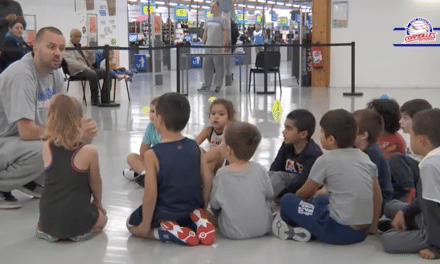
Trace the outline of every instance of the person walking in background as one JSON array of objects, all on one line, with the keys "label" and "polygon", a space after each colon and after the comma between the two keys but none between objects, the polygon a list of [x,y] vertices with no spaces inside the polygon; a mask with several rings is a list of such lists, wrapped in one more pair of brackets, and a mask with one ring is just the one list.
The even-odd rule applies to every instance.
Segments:
[{"label": "person walking in background", "polygon": [[[210,48],[206,49],[206,53],[212,54],[226,52],[226,45],[228,44],[229,40],[230,21],[224,17],[219,12],[219,2],[214,0],[211,4],[211,8],[212,14],[206,20],[202,41],[208,46],[223,46],[223,48]],[[204,85],[197,91],[209,91],[211,86],[214,73],[216,74],[214,81],[215,88],[215,92],[219,92],[223,84],[224,70],[224,58],[221,56],[209,56],[205,58],[203,69],[204,69]]]}]

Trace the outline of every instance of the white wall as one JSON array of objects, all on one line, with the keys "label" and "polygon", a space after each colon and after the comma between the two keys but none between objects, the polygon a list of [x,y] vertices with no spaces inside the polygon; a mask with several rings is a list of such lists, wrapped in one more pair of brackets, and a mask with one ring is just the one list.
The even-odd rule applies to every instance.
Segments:
[{"label": "white wall", "polygon": [[[46,26],[54,26],[60,29],[63,33],[67,41],[69,40],[70,30],[79,26],[78,17],[75,13],[75,0],[21,0],[19,1],[25,14],[32,15],[36,15],[37,30]],[[111,18],[116,18],[117,29],[113,33],[117,39],[117,46],[122,46],[127,47],[128,43],[127,6],[127,2],[123,0],[116,0],[116,16]],[[128,65],[128,52],[121,52],[121,65],[127,67]],[[97,14],[99,0],[95,0],[95,12],[91,11],[86,11],[89,13],[93,13]],[[99,42],[99,45],[107,44]],[[100,29],[99,24],[98,26],[98,32]]]},{"label": "white wall", "polygon": [[[370,0],[366,1],[358,0],[348,0],[348,28],[344,29],[331,28],[331,43],[356,42],[356,87],[388,87],[393,88],[406,87],[423,88],[440,87],[440,47],[401,48],[393,47],[394,43],[402,43],[405,36],[405,31],[392,31],[396,27],[405,27],[412,18],[423,17],[429,20],[433,27],[440,27],[440,0]],[[332,47],[331,56],[331,76],[330,83],[331,87],[349,87],[351,83],[351,51],[349,47]],[[440,31],[436,31],[438,34],[435,43],[440,44]]]}]

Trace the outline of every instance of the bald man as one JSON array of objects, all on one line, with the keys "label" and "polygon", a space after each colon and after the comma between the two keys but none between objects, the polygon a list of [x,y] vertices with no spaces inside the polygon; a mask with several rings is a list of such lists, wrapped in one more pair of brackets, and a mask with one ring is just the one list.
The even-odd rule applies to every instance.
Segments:
[{"label": "bald man", "polygon": [[[53,27],[46,27],[39,30],[36,35],[33,53],[29,52],[20,60],[9,66],[0,76],[0,203],[0,209],[18,208],[22,206],[10,192],[17,189],[40,199],[44,184],[42,150],[43,142],[41,138],[43,134],[47,110],[49,102],[53,95],[61,92],[65,92],[64,77],[59,68],[62,60],[65,47],[65,39],[60,30]],[[82,123],[84,142],[90,142],[97,132],[97,123],[90,119],[84,119]]]},{"label": "bald man", "polygon": [[[83,78],[89,80],[91,93],[91,97],[92,105],[99,105],[99,96],[98,83],[99,79],[104,79],[103,87],[105,87],[105,80],[106,74],[105,70],[99,69],[95,69],[92,65],[92,63],[88,61],[82,49],[80,43],[82,35],[79,29],[72,29],[70,35],[70,40],[66,47],[74,47],[76,50],[66,50],[64,53],[64,58],[66,62],[68,69],[70,75]],[[106,91],[104,88],[102,92]]]}]

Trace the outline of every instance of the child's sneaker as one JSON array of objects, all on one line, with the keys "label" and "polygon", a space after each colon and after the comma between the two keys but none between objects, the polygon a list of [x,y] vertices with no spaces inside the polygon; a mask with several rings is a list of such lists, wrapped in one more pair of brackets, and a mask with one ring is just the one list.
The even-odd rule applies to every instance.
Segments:
[{"label": "child's sneaker", "polygon": [[139,175],[140,174],[138,174],[134,171],[130,169],[124,169],[122,173],[123,177],[127,179],[128,180],[132,181],[136,179]]},{"label": "child's sneaker", "polygon": [[159,236],[161,241],[166,242],[172,241],[177,243],[186,245],[191,246],[196,246],[200,243],[194,231],[187,227],[182,227],[174,221],[162,221],[160,223],[162,230],[159,230]]},{"label": "child's sneaker", "polygon": [[294,227],[290,226],[284,221],[280,218],[278,217],[273,221],[272,226],[272,231],[273,235],[279,238],[285,240],[290,239],[295,240],[301,242],[306,242],[310,240],[311,238],[311,233],[307,230],[305,228],[299,227]]},{"label": "child's sneaker", "polygon": [[80,235],[75,237],[69,238],[71,241],[76,242],[83,242],[91,239],[93,235],[94,234],[90,231],[84,234],[85,235]]},{"label": "child's sneaker", "polygon": [[214,242],[215,236],[215,228],[213,224],[207,219],[207,215],[205,210],[201,208],[199,208],[190,213],[190,217],[197,227],[196,232],[201,244],[206,245],[210,245]]},{"label": "child's sneaker", "polygon": [[53,243],[58,241],[59,239],[52,236],[40,230],[38,226],[37,227],[37,228],[35,232],[35,236],[40,239],[46,240],[48,242]]},{"label": "child's sneaker", "polygon": [[143,173],[141,174],[139,174],[136,178],[135,180],[137,184],[141,186],[142,187],[146,186],[145,185],[145,174]]}]

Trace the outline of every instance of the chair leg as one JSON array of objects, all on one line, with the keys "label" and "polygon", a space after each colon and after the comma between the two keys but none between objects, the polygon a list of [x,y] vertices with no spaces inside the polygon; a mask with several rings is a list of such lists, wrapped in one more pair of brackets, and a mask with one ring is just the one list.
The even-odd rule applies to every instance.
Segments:
[{"label": "chair leg", "polygon": [[67,92],[68,94],[70,84],[70,80],[68,80],[67,88]]},{"label": "chair leg", "polygon": [[282,92],[282,87],[281,80],[280,71],[278,70],[279,81],[280,89],[280,95]]},{"label": "chair leg", "polygon": [[253,83],[254,81],[253,85],[254,89],[254,95],[256,91],[256,86],[255,75],[256,75],[254,71],[253,78]]},{"label": "chair leg", "polygon": [[129,90],[128,84],[127,80],[125,80],[126,88],[129,101],[130,103],[131,100]]},{"label": "chair leg", "polygon": [[249,76],[249,83],[247,89],[246,87],[246,92],[249,93],[250,91],[251,82],[252,78],[252,71],[250,71]]},{"label": "chair leg", "polygon": [[85,80],[81,80],[81,84],[83,92],[83,101],[86,106],[87,106],[86,93],[86,82]]},{"label": "chair leg", "polygon": [[114,93],[113,94],[113,101],[115,101],[116,87],[116,78],[114,78],[113,89]]},{"label": "chair leg", "polygon": [[274,74],[274,91],[276,94],[276,78],[277,80],[276,76],[277,78],[277,74],[275,71]]}]

